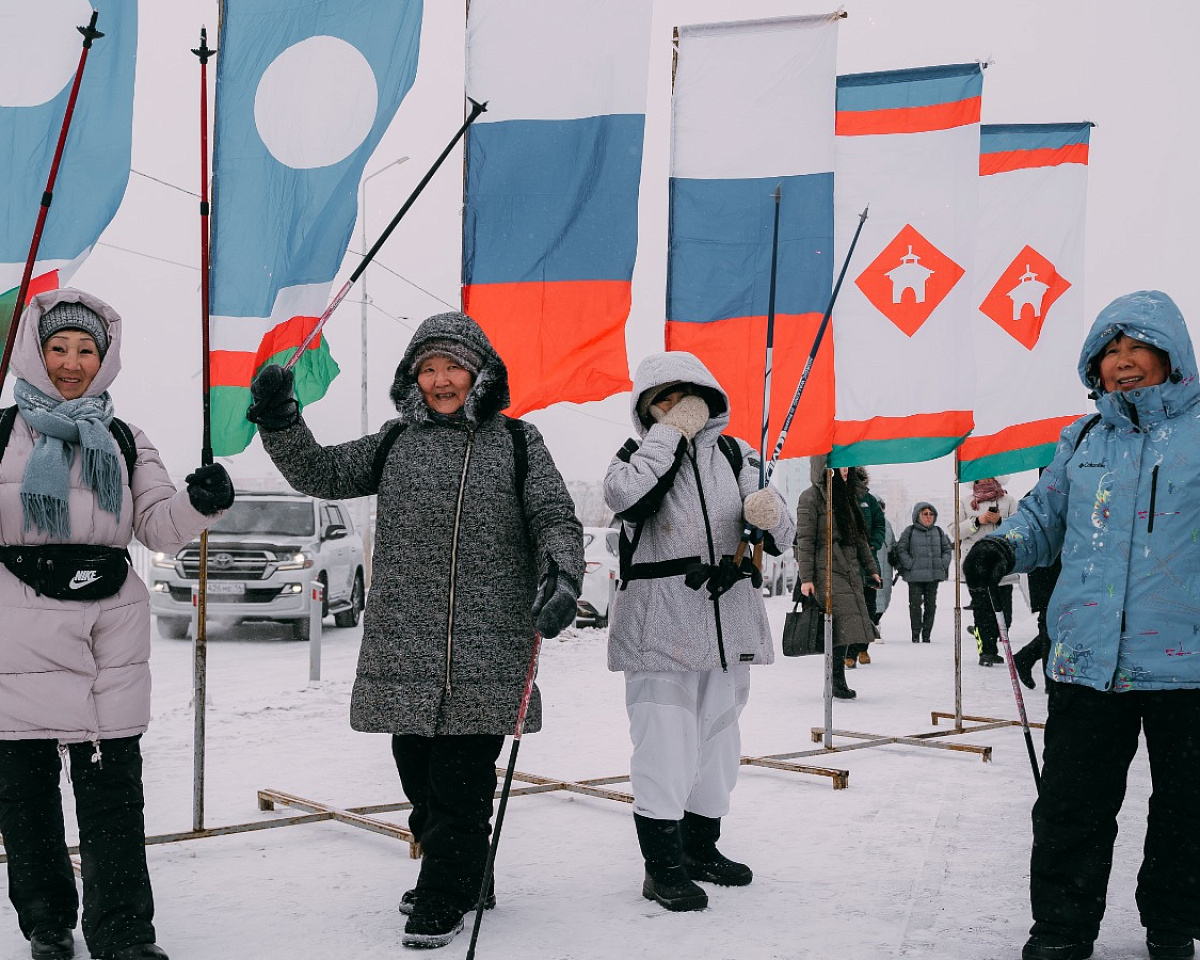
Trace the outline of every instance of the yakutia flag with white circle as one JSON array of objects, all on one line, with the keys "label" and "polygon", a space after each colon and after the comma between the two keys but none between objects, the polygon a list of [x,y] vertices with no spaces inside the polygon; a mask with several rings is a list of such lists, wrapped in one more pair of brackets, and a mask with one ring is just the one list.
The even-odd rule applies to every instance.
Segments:
[{"label": "yakutia flag with white circle", "polygon": [[[0,184],[0,310],[0,337],[7,333],[82,48],[82,37],[76,28],[89,23],[93,6],[86,0],[40,0],[0,4]],[[137,43],[137,0],[95,0],[97,27],[106,36],[95,40],[89,54],[44,230],[29,295],[64,285],[89,253],[117,210],[125,193],[130,169],[133,94]]]},{"label": "yakutia flag with white circle", "polygon": [[[215,455],[230,455],[245,450],[255,431],[245,418],[252,375],[267,362],[284,362],[303,340],[325,308],[355,223],[357,188],[366,163],[415,79],[422,14],[422,0],[332,0],[287,4],[272,0],[226,0],[219,41],[213,174],[211,313],[211,387],[212,444]],[[322,334],[314,340],[294,369],[297,398],[303,405],[321,398],[338,370]]]}]

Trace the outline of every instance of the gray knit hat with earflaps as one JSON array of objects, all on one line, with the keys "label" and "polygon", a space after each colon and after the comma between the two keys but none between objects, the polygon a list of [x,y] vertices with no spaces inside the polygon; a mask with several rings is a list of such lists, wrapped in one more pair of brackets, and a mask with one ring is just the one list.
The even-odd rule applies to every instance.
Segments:
[{"label": "gray knit hat with earflaps", "polygon": [[39,320],[38,329],[39,342],[43,345],[53,334],[69,329],[78,330],[91,336],[97,347],[102,360],[109,346],[109,336],[105,320],[83,303],[63,301],[57,304],[45,312]]}]

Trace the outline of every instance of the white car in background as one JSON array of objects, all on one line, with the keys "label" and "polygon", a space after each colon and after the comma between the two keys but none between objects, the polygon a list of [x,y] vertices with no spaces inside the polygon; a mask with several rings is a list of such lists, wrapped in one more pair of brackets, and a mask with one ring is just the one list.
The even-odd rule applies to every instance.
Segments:
[{"label": "white car in background", "polygon": [[577,603],[577,625],[607,627],[610,606],[616,589],[618,570],[618,530],[604,527],[584,527],[583,532],[585,568],[581,593]]},{"label": "white car in background", "polygon": [[777,557],[763,553],[763,591],[767,597],[790,594],[795,586],[798,574],[798,566],[792,547],[788,547]]}]

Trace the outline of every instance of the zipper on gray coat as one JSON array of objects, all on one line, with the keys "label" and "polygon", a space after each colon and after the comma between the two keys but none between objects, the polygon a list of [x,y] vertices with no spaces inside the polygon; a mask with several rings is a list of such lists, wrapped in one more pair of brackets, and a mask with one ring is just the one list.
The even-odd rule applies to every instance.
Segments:
[{"label": "zipper on gray coat", "polygon": [[[687,455],[691,463],[697,486],[698,495],[705,527],[710,564],[715,565],[717,561],[713,541],[710,522],[698,467],[696,463],[694,441]],[[716,638],[722,671],[727,673],[727,664],[724,646],[719,604],[719,598],[713,596],[712,600],[714,612]]]},{"label": "zipper on gray coat", "polygon": [[452,692],[451,677],[452,644],[453,640],[457,551],[463,502],[467,475],[473,445],[474,431],[468,426],[465,453],[456,505],[452,538],[450,574],[449,579],[449,602],[446,643],[445,693],[448,695]]}]

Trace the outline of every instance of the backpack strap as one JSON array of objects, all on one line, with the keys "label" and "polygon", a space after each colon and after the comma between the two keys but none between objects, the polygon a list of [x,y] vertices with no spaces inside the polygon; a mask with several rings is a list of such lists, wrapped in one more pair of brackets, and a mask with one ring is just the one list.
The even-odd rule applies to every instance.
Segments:
[{"label": "backpack strap", "polygon": [[[1097,413],[1092,416],[1084,425],[1075,441],[1073,452],[1077,452],[1085,437],[1096,424],[1102,419],[1101,414]],[[0,431],[3,431],[3,425],[0,421]]]},{"label": "backpack strap", "polygon": [[373,484],[377,491],[381,482],[383,471],[392,448],[401,432],[405,429],[406,423],[398,422],[391,427],[384,435],[377,448],[372,463],[372,474]]},{"label": "backpack strap", "polygon": [[[522,513],[525,514],[525,486],[528,475],[528,440],[525,431],[525,423],[521,419],[505,417],[505,425],[513,445],[515,486]],[[395,424],[385,433],[376,450],[372,464],[372,477],[375,488],[379,487],[387,460],[397,439],[406,427],[406,423],[400,422]],[[3,424],[0,420],[0,432],[3,432]]]},{"label": "backpack strap", "polygon": [[[131,483],[136,464],[137,454],[135,441],[130,427],[126,422],[114,416],[108,428],[116,441],[127,467],[127,473]],[[0,411],[0,458],[7,447],[18,413],[18,408],[13,405]]]},{"label": "backpack strap", "polygon": [[[110,431],[116,440],[119,448],[125,460],[128,475],[131,483],[136,464],[137,454],[135,441],[130,427],[126,422],[114,416],[109,426]],[[7,442],[7,434],[3,439]]]},{"label": "backpack strap", "polygon": [[721,433],[717,440],[717,445],[729,463],[735,477],[735,481],[739,479],[744,462],[743,452],[735,439]]}]

